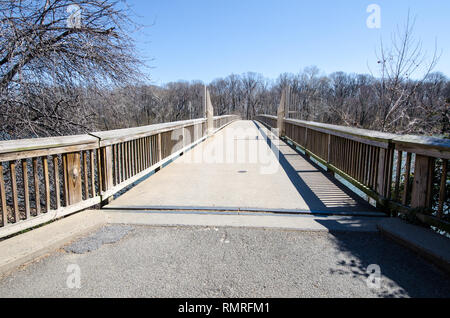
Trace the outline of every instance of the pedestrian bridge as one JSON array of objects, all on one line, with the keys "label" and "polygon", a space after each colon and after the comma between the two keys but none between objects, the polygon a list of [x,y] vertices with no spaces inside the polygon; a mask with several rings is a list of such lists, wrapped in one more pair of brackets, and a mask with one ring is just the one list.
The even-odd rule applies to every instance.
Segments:
[{"label": "pedestrian bridge", "polygon": [[250,212],[332,215],[386,216],[412,212],[424,222],[448,231],[449,227],[445,218],[448,201],[447,161],[450,157],[450,140],[430,137],[396,135],[367,130],[285,118],[285,96],[283,95],[277,116],[259,115],[252,120],[242,120],[236,115],[213,116],[213,107],[206,91],[205,106],[205,118],[72,136],[6,141],[0,142],[0,237],[5,237],[63,216],[94,207],[115,211],[177,211]]},{"label": "pedestrian bridge", "polygon": [[261,124],[255,121],[236,120],[231,123],[166,167],[105,206],[106,209],[123,210],[200,210],[223,211],[248,211],[298,213],[385,215],[334,179],[331,175],[326,173],[316,164],[303,156]]}]

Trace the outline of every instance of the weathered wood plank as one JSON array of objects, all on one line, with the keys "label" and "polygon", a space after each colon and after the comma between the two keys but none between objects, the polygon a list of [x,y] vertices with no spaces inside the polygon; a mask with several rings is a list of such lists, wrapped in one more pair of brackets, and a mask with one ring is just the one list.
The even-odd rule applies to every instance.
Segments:
[{"label": "weathered wood plank", "polygon": [[109,145],[133,140],[157,134],[159,133],[173,130],[177,128],[182,128],[200,122],[205,122],[205,119],[196,119],[192,120],[188,120],[144,126],[132,128],[112,130],[108,131],[98,132],[94,132],[90,134],[100,139],[100,146],[103,147]]},{"label": "weathered wood plank", "polygon": [[407,200],[409,192],[409,179],[410,175],[411,167],[412,154],[408,152],[406,157],[406,161],[404,179],[404,190],[402,200],[402,204],[406,206],[407,204]]},{"label": "weathered wood plank", "polygon": [[38,215],[41,213],[40,198],[39,179],[38,162],[38,158],[34,158],[32,159],[33,169],[33,177],[34,183],[35,197],[35,201],[36,215]]},{"label": "weathered wood plank", "polygon": [[72,205],[82,201],[82,184],[81,173],[80,156],[80,152],[70,153],[66,155],[66,169],[65,173],[67,180],[67,202],[66,206]]},{"label": "weathered wood plank", "polygon": [[396,149],[410,152],[425,156],[437,158],[450,159],[450,139],[439,138],[435,137],[425,136],[406,135],[402,136],[399,136],[393,139],[393,141],[396,145]]},{"label": "weathered wood plank", "polygon": [[424,208],[428,207],[428,199],[429,183],[431,179],[429,166],[431,165],[432,158],[425,156],[420,155],[416,155],[415,161],[414,178],[412,190],[411,207],[414,208]]},{"label": "weathered wood plank", "polygon": [[95,180],[95,166],[94,162],[95,160],[94,155],[94,151],[92,150],[89,151],[90,159],[90,169],[91,187],[91,191],[92,197],[96,197]]},{"label": "weathered wood plank", "polygon": [[63,169],[63,194],[65,206],[68,206],[69,204],[69,199],[68,182],[67,163],[67,155],[69,154],[64,154],[62,155]]},{"label": "weathered wood plank", "polygon": [[30,213],[30,209],[29,190],[29,186],[28,173],[27,162],[26,158],[21,160],[22,168],[23,187],[24,195],[25,217],[27,219],[29,219],[31,215]]},{"label": "weathered wood plank", "polygon": [[55,185],[54,183],[56,202],[56,210],[57,210],[61,207],[60,190],[60,183],[59,172],[58,157],[57,155],[53,155],[54,181]]},{"label": "weathered wood plank", "polygon": [[85,151],[83,151],[83,165],[84,187],[85,198],[83,199],[87,200],[89,197],[89,192],[88,175],[88,171],[87,156],[87,152]]},{"label": "weathered wood plank", "polygon": [[447,170],[448,160],[444,159],[442,163],[442,173],[440,183],[439,201],[438,206],[438,218],[442,218],[443,214],[443,211],[444,203],[446,199],[446,190],[447,174]]},{"label": "weathered wood plank", "polygon": [[397,155],[396,174],[395,180],[394,193],[395,191],[393,199],[398,201],[399,195],[401,173],[401,169],[403,156],[403,152],[398,150]]},{"label": "weathered wood plank", "polygon": [[51,209],[51,202],[50,183],[49,177],[48,160],[46,156],[44,157],[42,157],[42,162],[44,179],[45,199],[46,209],[45,211],[46,213],[50,211]]},{"label": "weathered wood plank", "polygon": [[8,213],[7,208],[6,195],[3,172],[3,166],[1,162],[0,164],[0,196],[2,212],[2,226],[3,226],[7,225],[8,221],[7,216]]},{"label": "weathered wood plank", "polygon": [[16,172],[15,167],[16,169],[16,165],[15,161],[10,161],[9,163],[11,183],[12,197],[13,203],[14,219],[15,223],[19,222],[20,220],[19,208],[18,201],[18,196],[17,185]]},{"label": "weathered wood plank", "polygon": [[5,161],[18,160],[49,155],[59,154],[97,148],[98,146],[98,139],[88,135],[79,135],[77,136],[54,137],[46,138],[25,139],[6,141],[0,141],[0,161]]}]

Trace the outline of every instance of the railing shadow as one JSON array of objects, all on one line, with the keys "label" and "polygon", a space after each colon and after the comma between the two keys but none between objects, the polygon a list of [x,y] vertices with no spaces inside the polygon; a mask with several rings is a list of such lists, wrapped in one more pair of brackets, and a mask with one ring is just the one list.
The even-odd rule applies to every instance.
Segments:
[{"label": "railing shadow", "polygon": [[[336,247],[338,260],[334,267],[329,269],[329,274],[367,281],[371,272],[367,270],[371,264],[379,266],[381,276],[379,287],[369,287],[375,296],[388,298],[401,297],[450,297],[450,286],[448,282],[448,275],[407,249],[390,240],[383,237],[378,233],[348,232],[330,230],[330,234]],[[329,229],[336,228],[336,220],[316,219],[317,222]],[[355,219],[355,223],[360,222]]]},{"label": "railing shadow", "polygon": [[[378,211],[356,194],[333,178],[328,175],[322,168],[302,154],[297,152],[295,155],[307,161],[308,165],[312,166],[314,169],[301,170],[297,170],[292,166],[287,157],[295,157],[294,154],[287,154],[283,149],[285,147],[291,149],[290,145],[284,144],[274,147],[272,141],[261,127],[259,123],[252,121],[264,138],[269,148],[277,155],[280,166],[282,167],[291,182],[303,199],[311,211],[336,212],[371,212]],[[307,184],[301,174],[304,173],[319,173],[322,178],[327,182],[329,187],[316,183],[313,189]]]}]

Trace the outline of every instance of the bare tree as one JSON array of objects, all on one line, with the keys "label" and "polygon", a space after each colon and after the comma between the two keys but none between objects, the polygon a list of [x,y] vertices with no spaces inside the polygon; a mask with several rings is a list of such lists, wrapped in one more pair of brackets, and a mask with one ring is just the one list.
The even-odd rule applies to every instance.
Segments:
[{"label": "bare tree", "polygon": [[[413,36],[414,26],[414,22],[411,22],[409,12],[403,30],[399,26],[393,35],[390,47],[385,47],[382,41],[378,54],[378,63],[380,67],[380,80],[376,86],[376,92],[378,100],[378,108],[379,112],[377,117],[379,129],[383,131],[393,131],[408,132],[413,130],[417,122],[416,120],[409,117],[408,108],[409,101],[419,87],[434,68],[439,58],[436,48],[431,60],[427,61],[426,54],[422,49],[422,45],[420,40],[416,40]],[[418,80],[413,80],[417,76],[421,78]]]},{"label": "bare tree", "polygon": [[125,85],[137,79],[139,74],[137,70],[140,63],[134,52],[134,44],[128,34],[135,26],[129,17],[130,11],[122,1],[93,0],[70,1],[66,0],[20,0],[0,0],[0,99],[2,118],[1,122],[2,128],[12,137],[23,137],[65,134],[89,129],[94,123],[88,120],[94,116],[95,111],[80,104],[81,99],[85,98],[83,91],[89,89],[91,93],[101,88]]}]

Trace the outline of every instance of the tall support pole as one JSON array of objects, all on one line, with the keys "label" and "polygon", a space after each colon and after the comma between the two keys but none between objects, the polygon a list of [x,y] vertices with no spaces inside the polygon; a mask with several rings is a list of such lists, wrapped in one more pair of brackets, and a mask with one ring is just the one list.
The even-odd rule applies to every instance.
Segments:
[{"label": "tall support pole", "polygon": [[292,114],[291,107],[291,86],[289,85],[287,85],[285,89],[286,90],[285,107],[285,118],[291,118],[291,112]]},{"label": "tall support pole", "polygon": [[204,85],[202,97],[204,98],[202,98],[203,106],[203,117],[206,118],[207,118],[207,101],[206,103],[207,97],[207,89],[206,85]]},{"label": "tall support pole", "polygon": [[282,92],[281,100],[277,111],[277,121],[278,137],[280,137],[284,136],[285,132],[285,126],[284,122],[286,110],[286,91],[285,88]]},{"label": "tall support pole", "polygon": [[209,136],[213,134],[214,128],[213,112],[213,108],[210,96],[209,90],[205,87],[205,91],[206,103],[205,102],[206,107],[206,111],[207,131],[207,135]]}]

